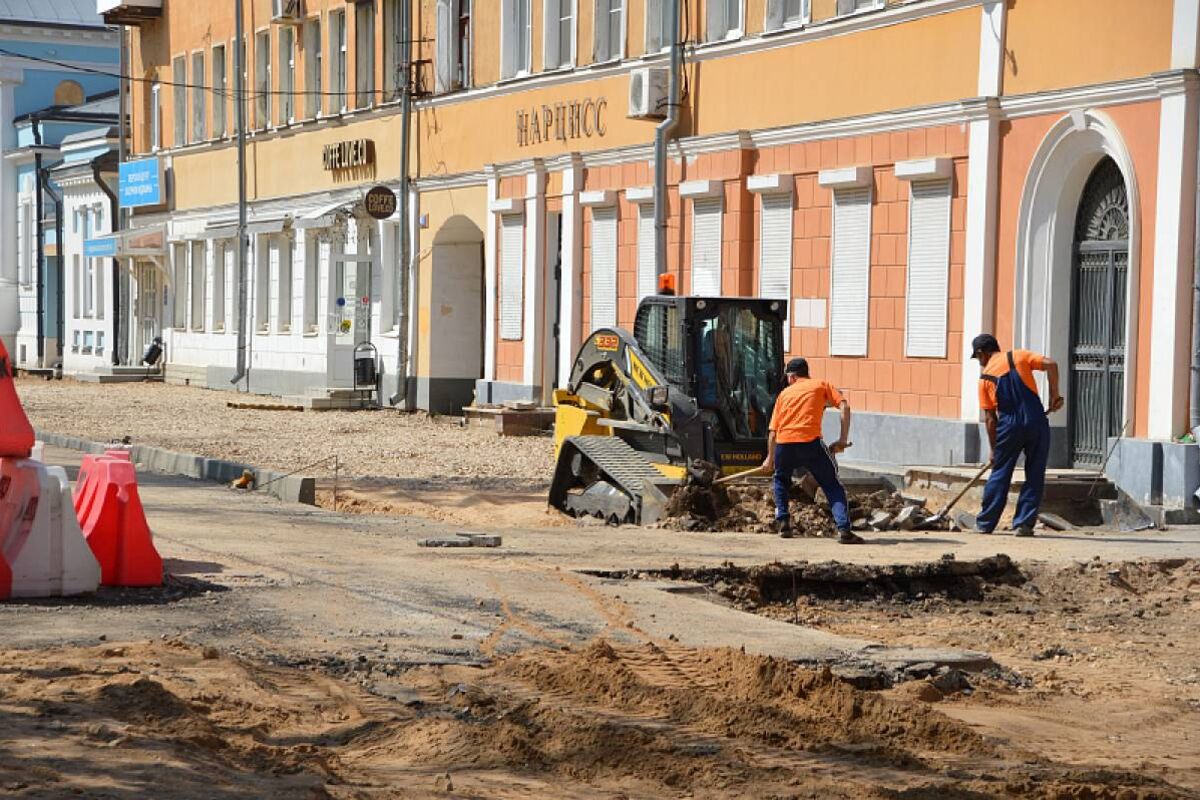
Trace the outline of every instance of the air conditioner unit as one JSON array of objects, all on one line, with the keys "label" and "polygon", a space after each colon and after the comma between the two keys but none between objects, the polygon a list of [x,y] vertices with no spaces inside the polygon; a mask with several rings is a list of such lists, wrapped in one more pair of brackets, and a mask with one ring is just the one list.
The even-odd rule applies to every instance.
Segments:
[{"label": "air conditioner unit", "polygon": [[298,25],[302,23],[304,11],[303,6],[303,0],[272,0],[272,22],[279,24]]},{"label": "air conditioner unit", "polygon": [[669,73],[668,69],[660,67],[635,68],[630,74],[628,111],[627,116],[631,118],[665,118],[667,110]]}]

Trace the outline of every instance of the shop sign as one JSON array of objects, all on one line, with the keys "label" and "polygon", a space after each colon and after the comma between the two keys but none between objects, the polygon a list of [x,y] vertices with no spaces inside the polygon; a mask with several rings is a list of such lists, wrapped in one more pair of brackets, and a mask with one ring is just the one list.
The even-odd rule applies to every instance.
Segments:
[{"label": "shop sign", "polygon": [[385,186],[375,186],[367,192],[364,201],[365,209],[368,215],[377,220],[383,220],[389,218],[396,212],[397,200],[395,193]]},{"label": "shop sign", "polygon": [[140,160],[124,162],[119,165],[119,177],[118,184],[120,205],[124,208],[131,208],[161,205],[163,201],[161,164],[159,158],[149,158]]},{"label": "shop sign", "polygon": [[327,171],[337,171],[364,167],[372,165],[375,160],[373,141],[365,138],[332,143],[323,147],[323,169]]},{"label": "shop sign", "polygon": [[523,109],[517,110],[517,143],[520,147],[554,141],[566,142],[582,138],[604,137],[607,131],[604,116],[607,106],[607,100],[602,97],[597,99],[587,98],[582,100],[558,103],[551,105],[543,104],[528,110]]}]

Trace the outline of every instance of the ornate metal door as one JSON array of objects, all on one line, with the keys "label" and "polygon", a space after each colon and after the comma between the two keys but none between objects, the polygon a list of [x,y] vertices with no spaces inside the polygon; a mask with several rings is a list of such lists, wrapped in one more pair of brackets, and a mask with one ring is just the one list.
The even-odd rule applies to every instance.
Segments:
[{"label": "ornate metal door", "polygon": [[1094,170],[1085,187],[1077,216],[1075,253],[1072,276],[1072,312],[1070,364],[1070,403],[1068,411],[1072,459],[1075,467],[1099,467],[1103,461],[1108,437],[1118,436],[1125,425],[1124,408],[1126,348],[1126,300],[1127,294],[1129,221],[1128,200],[1123,177],[1114,162],[1106,157]]}]

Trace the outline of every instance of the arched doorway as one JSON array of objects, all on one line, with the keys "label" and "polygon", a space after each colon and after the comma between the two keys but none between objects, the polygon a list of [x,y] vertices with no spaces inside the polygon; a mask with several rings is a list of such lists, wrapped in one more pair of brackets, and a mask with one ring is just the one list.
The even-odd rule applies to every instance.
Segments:
[{"label": "arched doorway", "polygon": [[1129,201],[1124,178],[1115,161],[1105,156],[1094,169],[1086,182],[1076,217],[1071,283],[1072,309],[1071,317],[1069,437],[1072,463],[1078,467],[1099,467],[1103,462],[1108,438],[1119,435],[1125,424],[1126,312],[1128,287],[1130,226]]}]

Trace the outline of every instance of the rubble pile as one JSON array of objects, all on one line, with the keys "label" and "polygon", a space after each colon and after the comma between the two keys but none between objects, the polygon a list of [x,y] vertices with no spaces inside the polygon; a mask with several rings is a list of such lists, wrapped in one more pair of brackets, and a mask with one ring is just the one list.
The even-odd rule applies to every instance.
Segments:
[{"label": "rubble pile", "polygon": [[[661,527],[680,531],[774,533],[775,510],[771,483],[761,480],[737,485],[707,485],[700,481],[690,481],[671,495]],[[934,513],[927,509],[923,500],[884,489],[855,493],[851,488],[849,502],[853,529],[866,531],[911,530],[923,526]],[[795,536],[829,537],[837,535],[828,503],[818,488],[814,497],[801,483],[795,483],[790,492],[791,519]],[[936,527],[946,529],[947,523]]]}]

